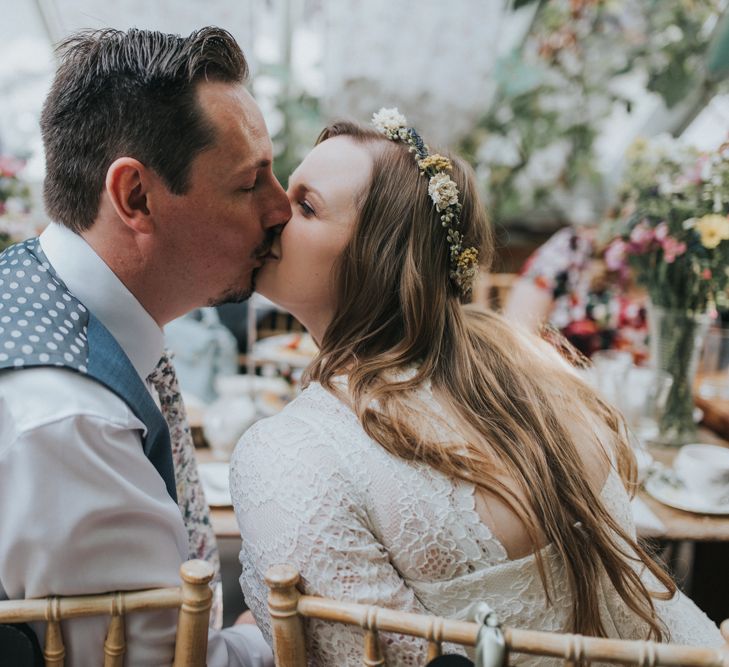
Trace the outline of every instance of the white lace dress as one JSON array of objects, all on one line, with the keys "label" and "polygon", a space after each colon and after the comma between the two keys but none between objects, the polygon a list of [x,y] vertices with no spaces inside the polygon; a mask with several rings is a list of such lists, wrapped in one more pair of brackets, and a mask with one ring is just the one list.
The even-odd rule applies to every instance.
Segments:
[{"label": "white lace dress", "polygon": [[[272,564],[288,562],[300,569],[306,593],[409,611],[457,617],[474,601],[485,600],[498,612],[505,626],[565,632],[572,605],[566,576],[552,547],[545,547],[546,562],[558,590],[548,607],[533,555],[512,561],[476,512],[474,486],[451,479],[424,464],[411,463],[392,456],[366,434],[352,410],[315,382],[277,416],[256,423],[242,438],[232,459],[231,492],[242,537],[242,591],[267,639],[271,641],[264,574]],[[362,630],[313,620],[309,626],[310,665],[361,665]],[[721,646],[718,628],[685,596],[678,594],[670,602],[655,601],[673,642]],[[605,579],[594,582],[601,590],[602,619],[610,637],[643,638],[646,632]],[[425,642],[402,636],[386,635],[385,656],[389,665],[424,665]],[[609,474],[601,498],[624,527],[634,533],[627,494],[616,473]],[[514,655],[518,664],[548,664],[562,662]]]}]

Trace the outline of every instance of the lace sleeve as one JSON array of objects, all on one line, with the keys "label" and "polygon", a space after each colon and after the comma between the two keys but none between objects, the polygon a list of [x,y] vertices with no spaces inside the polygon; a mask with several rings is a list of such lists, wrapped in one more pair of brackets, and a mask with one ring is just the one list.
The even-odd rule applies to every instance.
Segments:
[{"label": "lace sleeve", "polygon": [[[668,641],[680,644],[703,646],[721,646],[723,642],[719,629],[694,602],[679,591],[672,598],[666,601],[657,597],[653,599],[656,612],[668,634]],[[618,635],[624,639],[646,639],[648,632],[648,626],[636,616],[622,600],[605,573],[600,576],[608,613]],[[609,475],[601,495],[607,509],[634,540],[636,535],[628,496],[619,476],[613,472]],[[632,566],[640,573],[641,578],[649,591],[660,593],[666,591],[658,580],[640,563],[633,562]],[[629,554],[629,546],[620,540],[620,546]]]},{"label": "lace sleeve", "polygon": [[[653,599],[656,613],[668,635],[668,642],[685,645],[719,647],[724,643],[719,629],[693,601],[678,590],[671,600]],[[649,627],[629,610],[608,581],[603,581],[603,586],[608,612],[619,637],[624,639],[641,640],[646,639]],[[644,571],[643,579],[650,591],[663,591],[662,585],[651,575]],[[606,580],[606,574],[602,578]]]},{"label": "lace sleeve", "polygon": [[[285,561],[300,570],[305,593],[421,613],[425,610],[390,562],[386,550],[373,534],[355,475],[350,473],[348,463],[333,442],[299,419],[283,414],[255,424],[239,441],[231,465],[231,492],[242,537],[241,563],[242,567],[241,584],[245,598],[270,644],[271,632],[266,604],[267,590],[263,575],[271,565]],[[310,620],[307,630],[309,663],[319,665],[361,664],[363,641],[362,629]],[[388,663],[406,666],[423,663],[425,645],[423,641],[398,635],[383,636],[383,645]]]}]

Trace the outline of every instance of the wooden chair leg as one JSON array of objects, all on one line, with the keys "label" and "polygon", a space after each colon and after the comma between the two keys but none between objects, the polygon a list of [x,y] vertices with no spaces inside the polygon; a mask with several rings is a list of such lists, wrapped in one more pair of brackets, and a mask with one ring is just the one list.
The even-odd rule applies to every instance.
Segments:
[{"label": "wooden chair leg", "polygon": [[428,644],[427,661],[429,662],[442,655],[443,623],[442,619],[438,618],[434,618],[430,626],[428,640]]},{"label": "wooden chair leg", "polygon": [[123,667],[124,655],[126,651],[124,614],[125,614],[124,594],[118,591],[114,596],[111,611],[111,618],[104,646],[104,667]]},{"label": "wooden chair leg", "polygon": [[378,632],[374,629],[370,629],[365,633],[364,648],[364,652],[363,667],[385,667],[385,661],[382,652]]},{"label": "wooden chair leg", "polygon": [[279,565],[271,567],[266,574],[265,579],[269,587],[268,605],[271,616],[274,648],[274,654],[276,667],[306,667],[306,649],[303,625],[303,621],[297,610],[298,601],[300,596],[296,586],[300,578],[296,569],[289,565]]},{"label": "wooden chair leg", "polygon": [[63,641],[60,623],[60,600],[56,597],[52,597],[48,599],[46,615],[47,624],[45,638],[45,644],[43,652],[46,667],[63,667],[65,658],[65,647]]},{"label": "wooden chair leg", "polygon": [[183,563],[180,569],[180,573],[182,580],[182,602],[178,624],[173,667],[204,667],[206,663],[207,649],[207,629],[209,625],[210,610],[212,603],[212,591],[209,585],[214,575],[214,570],[210,564],[201,560],[193,560]]}]

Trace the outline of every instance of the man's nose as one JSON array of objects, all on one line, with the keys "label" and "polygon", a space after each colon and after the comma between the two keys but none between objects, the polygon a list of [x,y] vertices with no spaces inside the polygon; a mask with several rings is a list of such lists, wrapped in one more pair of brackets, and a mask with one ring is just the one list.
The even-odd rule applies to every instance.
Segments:
[{"label": "man's nose", "polygon": [[269,210],[263,215],[263,224],[266,229],[273,227],[285,225],[292,216],[292,209],[287,195],[277,179],[274,178],[272,186],[273,190],[269,204]]}]

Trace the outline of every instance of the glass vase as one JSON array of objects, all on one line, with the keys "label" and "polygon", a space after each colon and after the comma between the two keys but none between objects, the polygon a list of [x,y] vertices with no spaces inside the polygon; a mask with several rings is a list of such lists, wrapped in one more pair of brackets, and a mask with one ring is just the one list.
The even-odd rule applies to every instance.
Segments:
[{"label": "glass vase", "polygon": [[653,440],[659,444],[671,446],[679,446],[695,440],[696,432],[696,424],[694,418],[694,408],[693,389],[699,359],[707,333],[711,323],[711,317],[708,313],[664,308],[650,303],[648,313],[650,338],[649,342],[651,365],[670,374],[674,378],[665,403],[665,407],[658,416],[658,435]]}]

